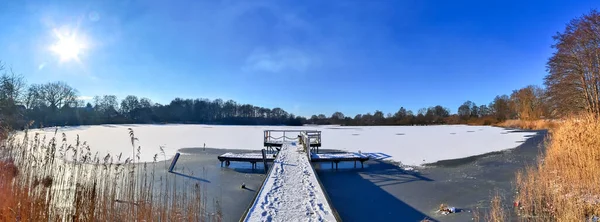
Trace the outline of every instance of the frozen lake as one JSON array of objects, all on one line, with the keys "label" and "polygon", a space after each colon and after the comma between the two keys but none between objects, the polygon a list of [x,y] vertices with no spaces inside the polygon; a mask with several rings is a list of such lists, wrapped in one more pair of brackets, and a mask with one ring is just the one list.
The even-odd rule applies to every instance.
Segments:
[{"label": "frozen lake", "polygon": [[[304,126],[300,127],[278,126],[233,126],[169,124],[165,125],[107,125],[66,127],[58,128],[57,141],[61,141],[63,132],[66,136],[68,144],[74,144],[78,134],[81,141],[86,141],[93,153],[98,152],[98,156],[115,155],[123,152],[123,160],[132,155],[132,147],[128,128],[132,128],[138,140],[135,147],[140,146],[142,153],[140,159],[147,162],[153,161],[155,154],[159,154],[159,160],[166,158],[159,152],[162,145],[167,159],[170,159],[180,148],[201,148],[201,147],[222,149],[259,150],[263,148],[263,130],[322,130],[322,149],[332,149],[352,152],[379,153],[388,160],[399,162],[403,164],[416,166],[426,163],[432,163],[440,160],[455,159],[497,151],[514,148],[520,145],[529,137],[534,136],[534,132],[513,131],[498,127],[482,126],[449,125],[441,126],[363,126],[359,127],[331,126]],[[29,135],[30,139],[37,133],[48,138],[53,137],[56,128],[30,130]]]}]

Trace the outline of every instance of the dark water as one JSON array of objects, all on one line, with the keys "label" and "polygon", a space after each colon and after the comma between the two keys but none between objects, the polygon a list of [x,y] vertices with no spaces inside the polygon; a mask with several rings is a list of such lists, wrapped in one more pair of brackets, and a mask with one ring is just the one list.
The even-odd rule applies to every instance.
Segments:
[{"label": "dark water", "polygon": [[[342,170],[332,170],[328,164],[322,164],[316,168],[318,175],[336,210],[344,221],[418,221],[429,218],[435,221],[472,221],[474,210],[483,213],[489,208],[489,201],[494,194],[498,193],[503,199],[507,212],[514,212],[511,206],[514,190],[513,182],[517,171],[525,166],[535,163],[546,135],[546,131],[537,131],[537,135],[529,138],[520,146],[514,149],[455,160],[442,161],[417,169],[418,172],[404,170],[396,165],[381,161],[367,161],[365,169],[355,169],[348,167]],[[442,203],[458,208],[461,212],[455,214],[443,215],[435,212]],[[513,213],[511,220],[518,220]]]},{"label": "dark water", "polygon": [[[251,169],[251,163],[240,163],[232,162],[230,166],[226,167],[221,167],[217,157],[218,156],[227,152],[246,153],[250,151],[194,148],[179,149],[182,154],[177,162],[174,172],[182,173],[177,177],[186,178],[191,182],[200,182],[206,190],[207,198],[209,202],[218,201],[223,215],[223,221],[238,221],[246,209],[253,201],[254,197],[265,177],[264,170],[260,165],[258,169]],[[247,189],[241,189],[241,183],[245,183]],[[216,204],[209,203],[209,210]]]}]

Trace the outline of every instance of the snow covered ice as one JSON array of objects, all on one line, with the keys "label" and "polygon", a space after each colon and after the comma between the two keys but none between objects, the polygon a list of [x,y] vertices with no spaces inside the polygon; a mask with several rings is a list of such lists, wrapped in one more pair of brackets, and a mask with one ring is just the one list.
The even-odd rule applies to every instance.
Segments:
[{"label": "snow covered ice", "polygon": [[[123,160],[131,156],[132,151],[131,142],[128,132],[128,128],[132,128],[139,141],[135,142],[141,147],[141,161],[152,162],[155,154],[159,154],[159,160],[171,158],[180,148],[202,148],[205,143],[207,148],[237,149],[248,150],[259,150],[263,148],[263,130],[322,130],[322,149],[335,149],[349,152],[382,153],[390,157],[385,159],[395,161],[407,165],[416,166],[441,160],[461,158],[497,151],[514,148],[523,143],[533,132],[512,131],[502,128],[487,126],[444,125],[440,126],[362,126],[358,127],[332,126],[305,126],[301,127],[281,126],[234,126],[170,124],[164,125],[152,125],[136,124],[134,125],[108,125],[69,127],[59,128],[57,135],[59,138],[63,132],[67,135],[67,143],[74,144],[76,139],[77,135],[90,146],[92,153],[98,152],[98,156],[104,156],[108,153],[115,155],[123,152]],[[54,128],[30,130],[29,136],[33,137],[36,132],[49,137],[54,136]],[[164,147],[165,156],[161,155],[160,146]]]}]

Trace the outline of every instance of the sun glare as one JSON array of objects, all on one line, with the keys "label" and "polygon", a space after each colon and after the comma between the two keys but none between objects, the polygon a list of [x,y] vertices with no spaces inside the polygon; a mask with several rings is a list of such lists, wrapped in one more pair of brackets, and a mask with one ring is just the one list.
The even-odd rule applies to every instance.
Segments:
[{"label": "sun glare", "polygon": [[82,52],[86,45],[82,39],[78,38],[76,31],[60,31],[55,29],[54,34],[57,39],[57,42],[51,46],[51,50],[59,56],[61,62],[67,62],[72,60],[79,61],[79,56]]}]

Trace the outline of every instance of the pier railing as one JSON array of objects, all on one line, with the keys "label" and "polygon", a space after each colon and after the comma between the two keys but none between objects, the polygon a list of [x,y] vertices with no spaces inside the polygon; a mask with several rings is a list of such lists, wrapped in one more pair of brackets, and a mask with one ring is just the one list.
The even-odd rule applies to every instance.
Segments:
[{"label": "pier railing", "polygon": [[[311,160],[312,154],[311,156],[310,138],[309,134],[305,132],[301,132],[300,136],[301,140],[300,141],[304,151],[305,151],[308,157],[309,163]],[[320,136],[320,131],[319,134]]]},{"label": "pier railing", "polygon": [[265,144],[274,143],[294,142],[293,141],[299,142],[301,134],[304,133],[308,136],[310,140],[309,139],[310,144],[321,144],[321,131],[311,130],[265,130],[263,138]]}]

